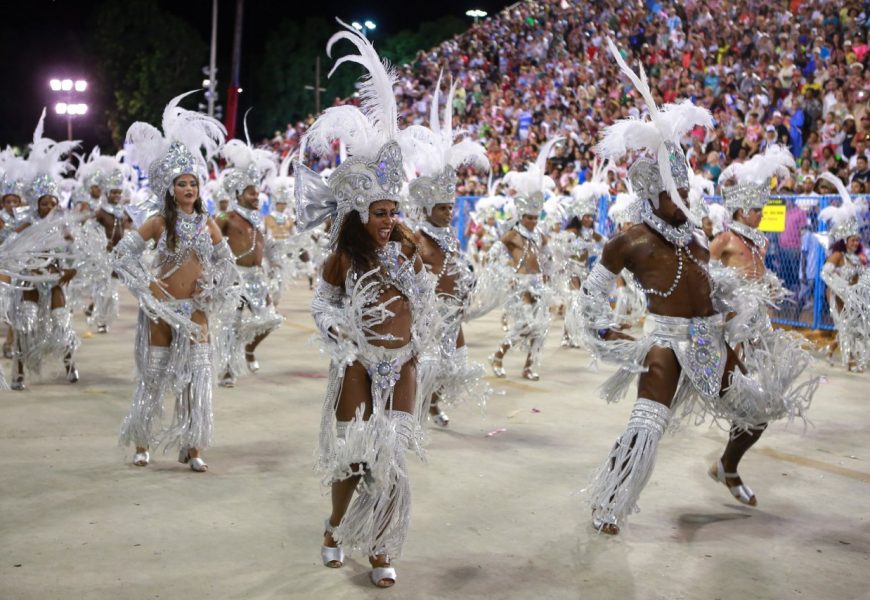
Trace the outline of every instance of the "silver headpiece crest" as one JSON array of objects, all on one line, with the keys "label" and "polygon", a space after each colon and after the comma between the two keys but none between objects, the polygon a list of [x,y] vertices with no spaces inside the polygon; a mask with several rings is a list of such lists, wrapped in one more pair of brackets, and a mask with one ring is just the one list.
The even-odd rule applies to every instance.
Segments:
[{"label": "silver headpiece crest", "polygon": [[346,23],[337,20],[346,29],[332,36],[327,44],[327,55],[331,56],[333,45],[342,38],[353,43],[359,53],[343,56],[336,61],[329,75],[344,62],[356,62],[368,72],[360,85],[361,109],[349,104],[326,109],[304,135],[300,149],[300,157],[304,157],[306,146],[320,156],[330,154],[335,140],[345,145],[349,157],[336,167],[325,183],[317,173],[297,161],[294,165],[297,225],[301,231],[307,231],[333,217],[330,233],[330,245],[334,247],[346,217],[352,211],[357,211],[363,223],[368,222],[368,205],[381,200],[400,202],[405,177],[398,121],[398,110],[393,90],[398,78],[386,62],[382,62],[370,41]]},{"label": "silver headpiece crest", "polygon": [[782,146],[775,145],[770,147],[762,154],[758,154],[743,163],[735,163],[729,166],[720,174],[721,190],[725,207],[731,216],[737,210],[742,208],[745,212],[752,208],[761,209],[768,201],[770,196],[771,178],[776,175],[782,176],[788,174],[789,170],[795,168],[795,162],[790,152]]},{"label": "silver headpiece crest", "polygon": [[680,145],[680,139],[697,126],[712,128],[713,122],[711,113],[688,100],[675,104],[667,104],[660,108],[656,104],[642,66],[638,77],[626,63],[614,43],[608,38],[608,48],[622,71],[630,80],[646,104],[650,120],[634,119],[620,120],[606,128],[603,136],[596,149],[601,157],[617,160],[632,151],[644,153],[648,155],[638,159],[629,170],[628,176],[638,196],[651,202],[654,207],[658,208],[660,192],[667,192],[674,203],[691,221],[696,220],[677,191],[690,187],[686,157]]},{"label": "silver headpiece crest", "polygon": [[517,210],[517,217],[524,215],[539,215],[543,209],[546,193],[555,190],[555,183],[552,178],[546,175],[546,163],[554,146],[564,140],[563,136],[549,139],[541,148],[535,162],[529,164],[525,172],[509,171],[502,180],[505,186],[514,191],[513,197]]},{"label": "silver headpiece crest", "polygon": [[162,117],[162,132],[148,123],[136,122],[131,125],[126,136],[127,155],[130,161],[148,174],[150,187],[161,206],[176,177],[186,174],[195,175],[202,186],[207,174],[207,159],[216,154],[224,142],[226,131],[223,125],[214,118],[201,113],[180,108],[178,104],[182,99],[199,90],[195,90],[176,96],[167,104]]}]

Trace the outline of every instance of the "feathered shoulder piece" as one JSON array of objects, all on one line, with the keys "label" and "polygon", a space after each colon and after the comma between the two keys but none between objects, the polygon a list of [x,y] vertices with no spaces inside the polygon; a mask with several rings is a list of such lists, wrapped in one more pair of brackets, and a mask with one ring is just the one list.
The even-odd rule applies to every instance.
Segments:
[{"label": "feathered shoulder piece", "polygon": [[640,215],[639,197],[633,193],[630,186],[627,192],[617,194],[615,199],[608,210],[608,218],[618,227],[628,224],[635,224],[641,222]]},{"label": "feathered shoulder piece", "polygon": [[677,206],[692,220],[692,215],[677,190],[689,188],[687,164],[680,140],[697,126],[712,128],[713,124],[712,114],[704,108],[696,106],[688,99],[676,104],[666,104],[660,108],[656,104],[645,73],[641,66],[638,75],[627,65],[612,40],[608,39],[608,49],[623,73],[632,83],[646,105],[648,114],[648,119],[625,119],[608,126],[596,148],[597,153],[603,158],[618,160],[630,153],[641,155],[630,168],[628,175],[637,194],[657,207],[660,192],[666,191]]},{"label": "feathered shoulder piece", "polygon": [[216,154],[224,143],[226,130],[219,121],[202,113],[181,108],[179,104],[183,98],[198,91],[194,90],[175,96],[164,109],[162,120],[162,132],[148,123],[134,122],[128,130],[125,143],[127,155],[131,163],[148,173],[150,187],[161,203],[176,178],[184,174],[196,175],[201,183],[205,180],[207,171],[207,160]]},{"label": "feathered shoulder piece", "polygon": [[825,171],[820,177],[833,184],[841,197],[841,206],[828,206],[819,213],[819,218],[828,225],[832,242],[849,239],[847,238],[859,235],[864,221],[864,216],[867,210],[866,200],[861,199],[857,201],[852,199],[844,183],[837,176]]},{"label": "feathered shoulder piece", "polygon": [[47,110],[44,107],[34,133],[33,140],[27,160],[30,167],[30,173],[31,179],[27,189],[27,199],[34,209],[39,198],[46,196],[51,196],[59,199],[60,189],[59,184],[63,175],[71,166],[69,159],[73,150],[79,145],[79,141],[67,141],[57,142],[44,136],[44,122]]},{"label": "feathered shoulder piece", "polygon": [[429,213],[436,204],[451,204],[455,201],[456,169],[468,165],[488,171],[489,163],[484,146],[468,139],[458,142],[454,141],[462,132],[454,132],[452,125],[453,100],[456,89],[455,82],[451,85],[447,96],[442,120],[439,115],[441,76],[439,76],[432,99],[429,127],[428,131],[420,132],[421,126],[409,127],[407,138],[413,136],[413,143],[403,144],[403,152],[405,159],[419,175],[410,182],[408,191],[411,203]]},{"label": "feathered shoulder piece", "polygon": [[752,208],[760,209],[768,202],[770,194],[771,180],[774,176],[787,176],[790,170],[795,168],[795,162],[790,152],[782,146],[774,145],[769,147],[763,154],[757,154],[746,162],[730,164],[720,175],[721,191],[726,209],[732,214],[738,209],[748,210]]},{"label": "feathered shoulder piece", "polygon": [[689,167],[689,192],[688,196],[689,206],[696,220],[700,223],[703,218],[708,216],[709,209],[705,196],[713,196],[715,188],[714,183],[710,180],[697,174]]},{"label": "feathered shoulder piece", "polygon": [[554,137],[541,146],[535,162],[528,165],[524,172],[511,171],[506,174],[502,181],[507,187],[513,191],[513,196],[517,209],[517,217],[524,214],[537,215],[542,211],[546,193],[552,192],[555,188],[555,182],[546,173],[546,163],[555,145],[563,141],[564,137]]},{"label": "feathered shoulder piece", "polygon": [[345,105],[328,108],[316,120],[303,136],[300,148],[300,159],[304,159],[306,148],[320,156],[330,154],[336,141],[345,147],[348,156],[330,175],[326,184],[317,173],[299,163],[294,165],[297,222],[301,231],[312,229],[330,217],[334,219],[330,231],[330,245],[334,246],[347,214],[355,209],[363,221],[367,222],[369,204],[379,200],[400,202],[405,177],[398,121],[398,111],[393,89],[397,82],[395,73],[387,62],[381,60],[370,41],[346,23],[337,20],[344,29],[331,37],[327,44],[327,55],[331,56],[334,45],[341,40],[350,41],[358,52],[337,59],[329,76],[343,63],[354,62],[363,67],[366,73],[359,85],[360,107]]}]

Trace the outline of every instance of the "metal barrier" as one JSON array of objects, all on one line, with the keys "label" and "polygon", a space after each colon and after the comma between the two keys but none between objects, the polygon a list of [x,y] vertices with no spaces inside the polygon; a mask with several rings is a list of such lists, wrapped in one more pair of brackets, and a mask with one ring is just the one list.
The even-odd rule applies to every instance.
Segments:
[{"label": "metal barrier", "polygon": [[[818,212],[833,202],[839,202],[839,196],[835,195],[815,196],[772,196],[771,198],[786,201],[786,229],[782,232],[766,232],[769,244],[765,262],[766,267],[778,276],[792,293],[792,300],[777,308],[772,317],[773,323],[811,329],[834,330],[834,325],[830,316],[827,289],[820,275],[827,256],[826,225],[818,220]],[[463,249],[467,241],[466,230],[471,220],[470,214],[479,197],[465,196],[457,198],[453,219]],[[596,229],[604,235],[609,237],[615,228],[607,217],[607,211],[614,197],[603,196],[600,200]],[[721,196],[709,196],[706,201],[721,203]],[[866,248],[868,240],[868,229],[861,234]],[[870,195],[861,196],[870,199]]]}]

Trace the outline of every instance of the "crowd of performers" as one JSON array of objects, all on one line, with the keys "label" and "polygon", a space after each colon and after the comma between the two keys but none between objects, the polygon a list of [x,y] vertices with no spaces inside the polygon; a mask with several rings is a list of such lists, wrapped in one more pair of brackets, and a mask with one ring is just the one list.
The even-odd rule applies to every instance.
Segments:
[{"label": "crowd of performers", "polygon": [[[364,36],[346,26],[327,45],[350,41],[356,52],[337,60],[362,65],[361,106],[343,105],[324,110],[306,133],[300,153],[283,160],[242,140],[227,141],[220,122],[179,105],[185,93],[167,103],[160,128],[141,122],[131,125],[119,155],[77,154],[78,144],[45,138],[41,118],[26,158],[7,150],[0,154],[0,313],[9,328],[3,352],[13,361],[9,384],[0,371],[0,387],[23,391],[53,366],[73,385],[81,376],[75,362],[80,340],[72,326],[73,311],[83,311],[98,334],[110,333],[118,315],[120,283],[127,287],[139,306],[133,351],[137,368],[130,409],[120,428],[120,444],[134,448],[133,465],[146,467],[157,447],[178,449],[180,461],[199,473],[209,469],[202,454],[213,442],[213,386],[233,387],[260,368],[255,351],[283,321],[277,309],[284,284],[305,279],[313,291],[312,311],[320,344],[329,358],[329,378],[323,402],[317,468],[332,497],[321,550],[324,565],[338,569],[352,550],[369,556],[373,584],[389,588],[410,525],[411,491],[405,453],[424,455],[427,426],[448,427],[450,407],[462,401],[483,407],[493,394],[482,365],[469,360],[462,324],[500,308],[505,337],[488,359],[494,377],[508,377],[502,359],[517,344],[526,352],[522,378],[540,379],[542,351],[553,320],[562,317],[561,346],[580,347],[618,368],[600,389],[608,403],[622,399],[637,379],[632,415],[585,489],[595,530],[615,535],[624,526],[653,470],[663,432],[685,421],[718,423],[726,433],[722,455],[707,472],[741,503],[754,506],[758,497],[737,473],[740,460],[773,420],[805,419],[819,380],[811,371],[812,357],[797,334],[773,328],[767,312],[788,298],[781,281],[764,266],[768,239],[757,228],[774,178],[795,167],[791,155],[779,146],[721,173],[723,204],[706,204],[709,182],[692,173],[680,143],[687,131],[712,125],[710,113],[688,101],[657,107],[643,73],[634,73],[611,42],[608,51],[647,106],[644,118],[618,121],[606,129],[597,149],[602,164],[567,197],[557,197],[545,165],[559,138],[548,140],[525,171],[508,173],[476,204],[466,252],[451,225],[458,170],[490,168],[483,146],[452,129],[453,85],[437,83],[427,125],[399,126],[393,76]],[[843,200],[819,215],[830,224],[830,252],[823,271],[845,367],[862,371],[870,358],[870,276],[858,235],[865,209],[831,176]],[[611,192],[617,160],[631,163],[624,186],[607,212],[616,232],[608,240],[596,228],[600,198]],[[345,154],[336,169],[319,174],[305,166],[307,157],[330,154],[339,142]],[[175,398],[173,417],[163,422],[165,395]],[[260,208],[265,195],[270,196],[269,215]]]}]

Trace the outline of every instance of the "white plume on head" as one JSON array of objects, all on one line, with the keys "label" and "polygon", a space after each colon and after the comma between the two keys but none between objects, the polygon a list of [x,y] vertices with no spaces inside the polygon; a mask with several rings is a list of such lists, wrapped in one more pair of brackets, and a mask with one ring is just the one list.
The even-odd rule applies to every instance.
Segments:
[{"label": "white plume on head", "polygon": [[772,145],[762,154],[757,154],[747,161],[740,163],[733,163],[724,169],[720,175],[720,182],[727,183],[735,179],[737,183],[750,183],[758,185],[769,184],[770,179],[774,176],[787,176],[790,170],[795,168],[795,161],[789,150],[782,146]]},{"label": "white plume on head", "polygon": [[698,125],[711,129],[713,125],[713,118],[709,111],[686,100],[675,104],[666,104],[660,109],[656,104],[643,67],[639,67],[639,76],[626,64],[615,44],[607,38],[608,49],[623,73],[632,83],[646,104],[650,120],[634,119],[620,120],[606,128],[603,136],[596,147],[596,152],[602,157],[614,160],[620,159],[630,152],[642,152],[656,158],[662,181],[673,202],[679,207],[688,218],[692,219],[690,212],[680,196],[669,165],[669,153],[665,142],[671,142],[679,147],[681,138]]},{"label": "white plume on head", "polygon": [[832,205],[825,208],[819,213],[819,218],[828,224],[833,229],[853,219],[860,225],[863,221],[864,216],[867,211],[866,199],[859,199],[853,200],[847,188],[840,178],[828,172],[824,172],[819,177],[833,184],[841,198],[841,206],[835,206]]},{"label": "white plume on head", "polygon": [[640,200],[637,196],[630,191],[623,193],[618,193],[614,201],[608,209],[608,217],[615,225],[620,226],[627,223],[636,223],[640,222],[640,208],[639,204]]},{"label": "white plume on head", "polygon": [[609,194],[610,188],[608,181],[608,175],[613,169],[612,163],[608,162],[603,163],[597,160],[593,161],[592,175],[588,180],[575,186],[571,191],[571,197],[576,201],[586,201],[598,199],[602,196]]},{"label": "white plume on head", "polygon": [[545,193],[553,191],[556,186],[552,178],[546,175],[546,163],[552,150],[556,144],[564,140],[564,137],[554,137],[541,146],[535,162],[528,164],[526,171],[522,172],[512,171],[507,173],[502,179],[502,183],[522,197],[528,197],[537,192]]},{"label": "white plume on head", "polygon": [[328,41],[326,51],[329,58],[336,42],[343,39],[352,42],[360,53],[346,55],[336,60],[328,77],[344,62],[355,62],[364,68],[365,74],[359,87],[361,107],[346,105],[328,108],[307,131],[303,137],[300,149],[300,156],[304,156],[304,149],[309,146],[318,155],[330,154],[333,140],[341,140],[350,155],[374,155],[386,142],[396,139],[398,134],[398,111],[393,89],[397,82],[395,73],[387,62],[381,60],[370,41],[351,26],[338,19],[337,20],[346,30],[334,34]]},{"label": "white plume on head", "polygon": [[80,141],[64,141],[58,142],[43,136],[46,110],[44,107],[34,132],[33,141],[27,159],[32,171],[29,175],[34,178],[40,175],[47,175],[58,182],[71,167],[72,151],[79,146]]},{"label": "white plume on head", "polygon": [[125,142],[125,150],[132,163],[147,173],[154,161],[164,156],[173,142],[181,143],[201,161],[203,169],[207,170],[207,160],[217,153],[224,141],[226,130],[220,122],[213,118],[201,113],[178,107],[180,100],[200,90],[191,90],[173,98],[164,109],[162,120],[162,132],[155,127],[145,122],[135,122],[128,129]]}]

